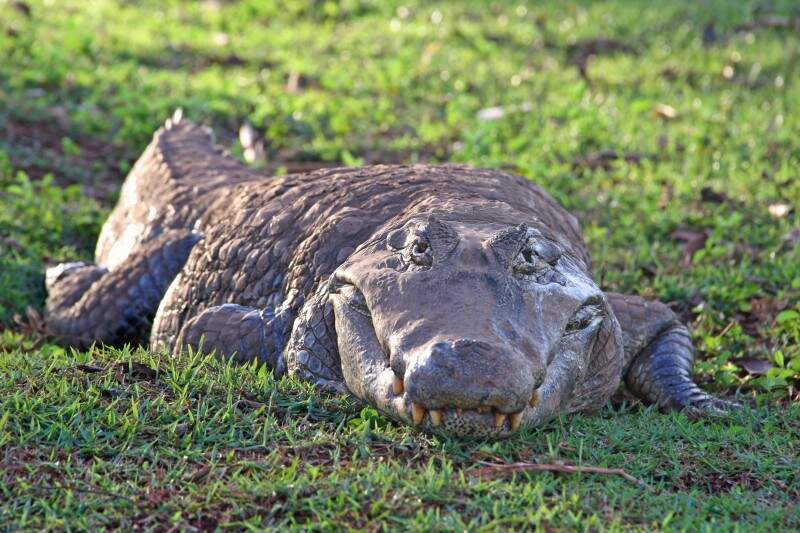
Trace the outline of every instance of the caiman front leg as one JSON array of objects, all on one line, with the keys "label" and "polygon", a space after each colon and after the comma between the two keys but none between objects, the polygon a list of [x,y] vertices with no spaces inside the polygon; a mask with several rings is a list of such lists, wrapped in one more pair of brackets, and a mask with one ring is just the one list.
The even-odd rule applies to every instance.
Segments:
[{"label": "caiman front leg", "polygon": [[333,307],[329,300],[331,279],[320,284],[316,291],[306,300],[293,324],[290,338],[285,351],[285,357],[289,374],[299,379],[313,383],[320,389],[335,393],[345,393],[349,392],[345,384],[339,355]]},{"label": "caiman front leg", "polygon": [[143,244],[124,262],[111,272],[100,266],[81,263],[66,263],[47,270],[46,277],[48,296],[45,318],[46,332],[60,344],[84,350],[95,341],[114,346],[125,343],[146,344],[149,327],[158,305],[171,281],[180,271],[193,247],[200,239],[199,235],[187,230],[169,230],[153,240]]},{"label": "caiman front leg", "polygon": [[738,404],[719,399],[701,390],[691,377],[694,355],[694,350],[688,329],[680,321],[673,311],[660,302],[645,300],[639,296],[605,293],[622,328],[625,357],[625,381],[628,388],[636,395],[647,401],[668,409],[697,409],[714,412],[723,412],[738,407]]},{"label": "caiman front leg", "polygon": [[282,304],[274,310],[256,308],[232,304],[210,307],[188,321],[182,328],[173,349],[173,353],[178,353],[187,347],[207,353],[215,353],[218,357],[231,358],[240,363],[256,361],[274,370],[276,377],[287,373],[299,379],[311,382],[322,388],[335,392],[346,392],[339,366],[332,309],[328,301],[328,287],[326,283],[306,300],[295,291],[290,291]]},{"label": "caiman front leg", "polygon": [[276,375],[285,374],[285,365],[282,354],[284,344],[292,314],[290,306],[283,306],[274,311],[270,309],[260,309],[234,304],[225,304],[208,308],[186,322],[181,329],[173,348],[173,354],[177,354],[189,348],[206,353],[213,353],[221,358],[228,359],[233,358],[236,362],[245,363],[255,360],[274,370]]}]

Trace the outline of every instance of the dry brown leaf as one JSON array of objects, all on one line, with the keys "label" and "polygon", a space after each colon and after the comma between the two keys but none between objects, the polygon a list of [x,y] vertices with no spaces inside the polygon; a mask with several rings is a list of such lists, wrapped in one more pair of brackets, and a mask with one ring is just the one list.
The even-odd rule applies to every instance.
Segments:
[{"label": "dry brown leaf", "polygon": [[744,332],[753,337],[759,337],[762,326],[770,326],[774,324],[775,317],[782,311],[788,307],[788,300],[784,299],[762,298],[754,298],[749,301],[750,307],[749,311],[742,313],[737,313],[735,317]]},{"label": "dry brown leaf", "polygon": [[237,403],[238,407],[246,406],[252,409],[258,409],[266,407],[266,404],[246,397],[241,397]]},{"label": "dry brown leaf", "polygon": [[659,118],[666,120],[670,120],[675,118],[678,116],[678,112],[675,108],[671,106],[666,104],[659,103],[654,106],[653,111],[654,115]]},{"label": "dry brown leaf", "polygon": [[771,363],[767,360],[749,357],[746,357],[738,359],[732,361],[735,365],[741,368],[750,375],[765,375],[769,369],[773,367]]},{"label": "dry brown leaf", "polygon": [[205,478],[210,473],[211,469],[210,465],[206,464],[198,469],[193,473],[187,477],[187,480],[193,482],[197,482]]},{"label": "dry brown leaf", "polygon": [[682,256],[680,262],[680,266],[687,267],[692,264],[694,254],[705,246],[706,241],[711,232],[709,229],[698,230],[694,230],[686,228],[678,228],[669,235],[673,239],[681,241],[684,243]]},{"label": "dry brown leaf", "polygon": [[771,324],[779,313],[788,307],[788,299],[756,298],[750,300],[750,309],[749,313],[761,321],[761,322]]},{"label": "dry brown leaf", "polygon": [[781,203],[776,203],[768,206],[768,211],[770,215],[776,218],[781,218],[785,217],[792,211],[792,207],[790,205]]},{"label": "dry brown leaf", "polygon": [[701,190],[701,201],[711,203],[725,203],[729,200],[728,196],[724,193],[718,192],[710,187],[703,187]]},{"label": "dry brown leaf", "polygon": [[117,365],[115,373],[115,378],[120,382],[124,381],[126,375],[134,379],[151,381],[156,378],[156,371],[150,367],[144,364],[136,362],[122,362]]}]

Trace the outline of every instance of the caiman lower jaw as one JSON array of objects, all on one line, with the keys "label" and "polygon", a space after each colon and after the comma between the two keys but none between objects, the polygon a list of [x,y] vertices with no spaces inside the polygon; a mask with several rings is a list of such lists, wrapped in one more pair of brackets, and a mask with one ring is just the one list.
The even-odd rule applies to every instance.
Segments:
[{"label": "caiman lower jaw", "polygon": [[[398,400],[410,404],[411,418],[415,426],[422,426],[428,424],[434,428],[442,428],[447,426],[449,422],[454,422],[458,427],[467,421],[471,425],[479,424],[493,429],[496,434],[509,434],[518,430],[523,420],[523,416],[527,408],[514,413],[502,413],[489,406],[483,406],[472,409],[466,409],[457,407],[442,409],[428,409],[421,403],[412,401],[405,396],[405,387],[403,379],[395,375],[392,384],[392,392]],[[529,402],[531,410],[537,407],[540,402],[540,394],[535,390]]]}]

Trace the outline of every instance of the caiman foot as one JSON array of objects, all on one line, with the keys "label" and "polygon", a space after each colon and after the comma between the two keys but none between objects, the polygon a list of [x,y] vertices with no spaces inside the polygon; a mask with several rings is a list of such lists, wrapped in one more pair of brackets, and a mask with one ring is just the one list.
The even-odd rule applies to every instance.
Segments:
[{"label": "caiman foot", "polygon": [[160,236],[139,246],[125,261],[112,271],[100,266],[82,263],[67,263],[47,270],[46,278],[48,294],[45,324],[47,334],[60,344],[82,350],[97,342],[109,345],[143,344],[149,332],[151,320],[167,287],[180,270],[200,236],[188,230],[167,230]]},{"label": "caiman foot", "polygon": [[656,336],[639,354],[632,362],[626,374],[626,383],[630,390],[642,398],[668,410],[685,410],[714,415],[721,415],[741,407],[740,404],[715,397],[703,391],[690,377],[694,359],[694,352],[688,331],[685,326],[677,324]]}]

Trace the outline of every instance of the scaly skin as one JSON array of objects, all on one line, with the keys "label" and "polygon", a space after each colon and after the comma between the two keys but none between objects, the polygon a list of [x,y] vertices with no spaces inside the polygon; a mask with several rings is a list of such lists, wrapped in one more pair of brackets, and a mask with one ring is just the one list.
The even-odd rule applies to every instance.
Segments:
[{"label": "scaly skin", "polygon": [[176,116],[159,131],[126,180],[120,199],[99,237],[95,265],[67,264],[48,270],[47,327],[63,344],[84,348],[95,341],[111,344],[148,342],[153,349],[177,352],[190,346],[242,361],[258,360],[281,374],[290,373],[330,390],[351,393],[399,421],[415,424],[427,431],[486,438],[503,437],[562,413],[598,409],[624,378],[631,390],[646,400],[670,408],[726,409],[732,405],[702,393],[690,378],[693,354],[687,331],[667,307],[632,296],[602,293],[592,279],[590,260],[576,220],[543,191],[522,178],[495,171],[451,165],[384,166],[328,170],[282,177],[261,176],[214,148],[208,132]]}]

